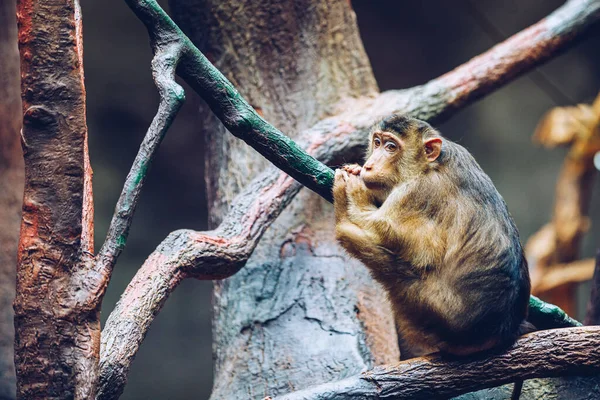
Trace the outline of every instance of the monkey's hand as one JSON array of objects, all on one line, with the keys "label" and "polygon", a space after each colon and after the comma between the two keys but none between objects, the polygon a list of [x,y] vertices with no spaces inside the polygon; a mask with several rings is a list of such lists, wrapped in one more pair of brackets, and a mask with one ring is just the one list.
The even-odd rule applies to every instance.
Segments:
[{"label": "monkey's hand", "polygon": [[333,188],[334,207],[335,213],[336,224],[338,224],[342,221],[347,220],[348,216],[348,202],[347,191],[346,187],[348,178],[349,178],[348,174],[345,170],[337,169],[335,172],[335,178]]},{"label": "monkey's hand", "polygon": [[362,168],[360,165],[356,164],[347,164],[342,167],[342,169],[350,174],[358,176],[360,173],[362,169]]},{"label": "monkey's hand", "polygon": [[374,203],[374,197],[371,192],[366,186],[362,178],[352,174],[348,176],[346,183],[346,191],[348,199],[348,207],[350,216],[362,214],[362,215],[369,214],[377,209]]}]

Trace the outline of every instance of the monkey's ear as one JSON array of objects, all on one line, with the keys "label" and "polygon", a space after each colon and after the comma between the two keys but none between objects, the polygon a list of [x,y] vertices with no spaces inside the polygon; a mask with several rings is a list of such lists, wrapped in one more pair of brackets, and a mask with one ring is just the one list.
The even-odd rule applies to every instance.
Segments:
[{"label": "monkey's ear", "polygon": [[442,139],[438,137],[433,137],[435,138],[430,138],[425,140],[424,145],[426,157],[428,162],[432,162],[436,160],[439,156],[441,152],[442,144]]}]

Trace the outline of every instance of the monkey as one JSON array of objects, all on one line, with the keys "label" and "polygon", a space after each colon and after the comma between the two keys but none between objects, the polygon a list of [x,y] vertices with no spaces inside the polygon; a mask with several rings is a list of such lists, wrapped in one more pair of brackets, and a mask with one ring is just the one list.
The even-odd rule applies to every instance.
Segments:
[{"label": "monkey", "polygon": [[426,122],[402,115],[392,115],[374,125],[370,132],[366,160],[363,165],[352,164],[336,170],[333,190],[336,239],[347,252],[361,261],[386,291],[402,337],[410,344],[422,348],[424,353],[439,352],[443,355],[464,356],[509,348],[527,327],[526,318],[530,293],[529,272],[517,229],[504,201],[489,178],[465,148],[447,139]]}]

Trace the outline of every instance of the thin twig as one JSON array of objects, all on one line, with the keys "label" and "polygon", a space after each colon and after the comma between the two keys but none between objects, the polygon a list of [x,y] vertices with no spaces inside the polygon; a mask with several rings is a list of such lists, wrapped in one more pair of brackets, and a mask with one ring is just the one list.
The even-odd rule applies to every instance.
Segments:
[{"label": "thin twig", "polygon": [[112,218],[105,241],[97,256],[96,270],[109,274],[125,246],[132,220],[148,170],[161,142],[182,105],[185,99],[184,90],[175,80],[175,71],[181,55],[182,47],[179,42],[169,42],[168,38],[160,37],[152,43],[154,54],[152,65],[153,77],[160,96],[160,103],[156,114],[141,144],[129,173],[126,179]]}]

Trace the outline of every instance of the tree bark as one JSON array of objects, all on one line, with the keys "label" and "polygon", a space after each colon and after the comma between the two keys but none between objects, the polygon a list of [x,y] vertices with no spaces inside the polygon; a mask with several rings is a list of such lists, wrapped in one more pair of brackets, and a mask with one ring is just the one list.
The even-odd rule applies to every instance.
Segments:
[{"label": "tree bark", "polygon": [[105,286],[99,275],[93,272],[93,208],[91,194],[91,173],[87,150],[87,130],[85,118],[85,91],[83,81],[81,14],[78,0],[51,1],[18,0],[19,45],[21,60],[23,119],[22,143],[25,163],[25,186],[17,264],[17,293],[15,301],[15,362],[17,377],[17,397],[29,399],[65,398],[88,399],[93,397],[97,378],[100,331],[99,316],[100,297]]},{"label": "tree bark", "polygon": [[[344,377],[380,361],[398,358],[387,306],[380,296],[381,291],[365,273],[364,268],[351,260],[345,261],[332,241],[333,220],[325,205],[311,194],[303,193],[296,199],[265,235],[246,266],[233,277],[215,284],[215,318],[214,322],[215,380],[212,398],[259,398],[278,395]],[[340,110],[340,104],[349,97],[370,96],[376,91],[354,23],[348,23],[348,15],[354,17],[347,2],[324,3],[319,1],[232,5],[209,0],[171,0],[172,9],[180,26],[265,118],[294,138],[298,132],[321,118]],[[206,108],[206,120],[202,130],[207,141],[207,183],[212,228],[217,226],[235,195],[265,165],[242,143],[229,136]],[[424,86],[422,95],[436,98],[439,93],[433,82]],[[472,79],[485,89],[488,75]],[[493,49],[497,52],[514,50],[514,43]],[[461,98],[443,102],[459,107],[464,105]],[[361,295],[366,292],[371,300],[365,308]],[[564,8],[581,6],[573,2]],[[516,44],[531,43],[531,36],[525,41]],[[470,62],[479,66],[477,58]],[[384,347],[393,343],[394,349]],[[529,30],[535,36],[540,32]]]},{"label": "tree bark", "polygon": [[[18,392],[22,398],[91,398],[95,393],[98,360],[99,306],[112,266],[124,244],[138,190],[150,158],[170,122],[159,112],[153,125],[158,136],[148,137],[127,180],[106,245],[105,258],[93,259],[91,175],[87,153],[80,14],[77,0],[58,3],[20,0],[19,12],[23,86],[24,131],[22,137],[26,166],[26,183],[18,258],[18,294],[15,304]],[[394,361],[399,357],[390,313],[380,290],[357,264],[349,267],[332,240],[330,209],[313,195],[300,196],[273,228],[241,274],[217,286],[217,375],[214,398],[243,398],[278,393],[343,377],[377,363]],[[317,121],[346,107],[339,105],[348,99],[377,93],[348,2],[307,1],[284,4],[273,1],[265,5],[224,5],[208,0],[203,5],[204,35],[226,73],[241,75],[245,82],[238,84],[261,113],[294,135]],[[214,174],[210,191],[214,226],[223,219],[234,195],[259,171],[253,154],[248,154],[213,121],[209,121],[208,143],[214,151],[208,159]],[[438,108],[456,108],[489,88],[481,78],[464,97],[440,104]],[[229,128],[248,128],[247,115],[217,114]],[[135,7],[155,13],[144,18],[156,18],[159,7],[154,1],[130,1]],[[441,89],[433,82],[418,90],[434,100]],[[162,287],[147,294],[164,300],[175,287]],[[441,83],[459,89],[465,82],[452,80],[452,73],[440,79]],[[314,132],[310,148],[319,148],[326,139]],[[196,233],[187,238],[200,242],[211,242],[208,236]],[[174,106],[183,98],[177,89],[167,102]],[[536,51],[530,62],[548,57],[550,53]],[[228,244],[221,234],[212,245],[217,248]],[[213,89],[238,93],[230,86],[214,85]],[[166,265],[158,256],[146,265]],[[158,60],[162,67],[179,57]],[[132,287],[154,283],[133,280]],[[183,277],[199,277],[190,268]],[[552,37],[549,48],[563,42]],[[178,276],[165,274],[164,278],[177,282]],[[167,28],[165,44],[173,43]],[[245,260],[233,263],[237,272]],[[268,149],[263,139],[258,151]],[[160,29],[173,27],[165,20]],[[240,58],[248,62],[239,70]],[[233,176],[238,180],[223,187]],[[573,9],[584,3],[572,1]],[[260,202],[256,214],[263,212]],[[130,303],[119,303],[126,309]]]},{"label": "tree bark", "polygon": [[8,0],[0,2],[0,399],[15,399],[14,342],[13,311],[12,304],[15,293],[15,281],[16,259],[24,175],[22,154],[19,141],[19,132],[21,124],[19,80],[19,60],[17,44],[16,3]]},{"label": "tree bark", "polygon": [[[458,359],[446,359],[436,354],[409,360],[391,366],[379,367],[356,376],[337,382],[333,382],[280,397],[276,400],[290,400],[379,399],[384,398],[413,400],[439,398],[447,398],[481,388],[482,383],[490,387],[521,379],[526,379],[547,376],[597,375],[600,368],[600,352],[598,348],[600,327],[580,327],[575,328],[539,331],[519,338],[516,345],[501,354]],[[597,377],[589,380],[594,383],[583,398],[596,398],[599,392]],[[481,391],[481,398],[490,399],[489,391]],[[580,398],[574,389],[569,398]],[[548,394],[540,396],[527,398],[547,398]],[[581,386],[587,386],[585,381]]]},{"label": "tree bark", "polygon": [[[391,314],[383,293],[360,264],[344,255],[334,241],[332,207],[315,194],[304,191],[291,204],[265,234],[244,269],[231,278],[215,284],[214,346],[215,350],[215,381],[212,398],[259,398],[341,378],[377,364],[396,361],[399,356]],[[377,87],[359,37],[354,15],[347,1],[337,0],[238,2],[208,1],[172,1],[172,8],[182,28],[262,115],[292,138],[336,110],[335,106],[345,98],[376,95]],[[250,148],[224,131],[221,124],[205,110],[207,116],[203,131],[207,141],[207,181],[211,223],[213,227],[220,223],[233,197],[268,164]]]}]

